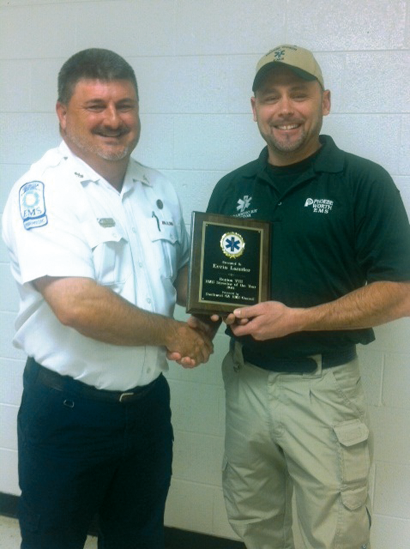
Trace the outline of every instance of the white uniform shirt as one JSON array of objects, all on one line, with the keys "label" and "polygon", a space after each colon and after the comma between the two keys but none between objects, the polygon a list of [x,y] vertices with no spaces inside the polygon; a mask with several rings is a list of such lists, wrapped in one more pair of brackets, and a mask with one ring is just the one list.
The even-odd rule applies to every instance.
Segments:
[{"label": "white uniform shirt", "polygon": [[124,390],[151,382],[167,367],[164,348],[145,346],[133,347],[112,345],[91,339],[60,323],[42,296],[34,287],[32,281],[43,276],[60,277],[88,277],[107,287],[140,308],[172,317],[176,299],[176,293],[173,283],[180,268],[187,263],[189,254],[188,239],[178,198],[172,186],[163,175],[130,159],[121,194],[73,153],[63,141],[59,148],[50,150],[14,185],[5,208],[3,218],[3,236],[11,257],[11,269],[19,289],[21,300],[14,343],[43,366],[101,389]]}]

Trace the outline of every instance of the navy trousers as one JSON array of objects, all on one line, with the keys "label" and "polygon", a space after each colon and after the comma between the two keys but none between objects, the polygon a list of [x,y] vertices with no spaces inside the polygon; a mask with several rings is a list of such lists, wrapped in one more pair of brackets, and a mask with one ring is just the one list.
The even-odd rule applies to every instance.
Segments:
[{"label": "navy trousers", "polygon": [[39,381],[37,364],[24,372],[24,389],[18,420],[19,480],[22,493],[20,500],[19,516],[22,539],[21,549],[82,549],[93,517],[98,514],[99,532],[98,549],[164,549],[163,519],[166,497],[170,486],[173,436],[171,422],[169,385],[162,375],[152,384],[152,388],[137,399],[130,402],[107,402],[85,398],[78,389],[80,383],[70,379],[64,385],[64,390],[52,388]]}]

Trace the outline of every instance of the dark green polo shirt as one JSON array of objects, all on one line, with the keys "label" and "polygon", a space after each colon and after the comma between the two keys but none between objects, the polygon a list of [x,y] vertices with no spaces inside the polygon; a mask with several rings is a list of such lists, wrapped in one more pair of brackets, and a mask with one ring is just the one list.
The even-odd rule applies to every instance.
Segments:
[{"label": "dark green polo shirt", "polygon": [[[208,212],[247,218],[263,219],[272,222],[271,281],[271,299],[282,302],[291,307],[310,307],[334,300],[368,283],[376,281],[410,281],[410,231],[408,219],[398,190],[389,174],[380,166],[370,161],[340,150],[329,136],[320,136],[322,147],[315,155],[299,164],[283,168],[269,166],[267,148],[263,149],[259,158],[226,175],[218,182],[209,201]],[[375,339],[372,329],[326,332],[304,332],[258,343],[249,337],[241,338],[249,353],[287,358],[302,357],[341,349],[356,343],[367,344]]]}]

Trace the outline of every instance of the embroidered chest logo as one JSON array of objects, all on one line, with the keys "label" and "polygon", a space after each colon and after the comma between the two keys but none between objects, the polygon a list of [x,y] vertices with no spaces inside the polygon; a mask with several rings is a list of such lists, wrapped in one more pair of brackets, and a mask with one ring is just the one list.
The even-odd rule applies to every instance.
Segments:
[{"label": "embroidered chest logo", "polygon": [[313,213],[325,214],[329,214],[333,207],[334,203],[332,200],[324,199],[319,199],[307,198],[304,207],[308,207],[306,208],[312,207]]},{"label": "embroidered chest logo", "polygon": [[249,208],[252,198],[253,197],[249,197],[249,195],[246,195],[242,198],[244,199],[239,199],[238,202],[237,208],[236,208],[238,212],[242,213],[247,209]]},{"label": "embroidered chest logo", "polygon": [[252,197],[248,195],[244,195],[243,198],[238,199],[236,209],[238,213],[234,215],[236,216],[234,217],[246,218],[250,218],[253,214],[257,213],[258,209],[249,209],[252,199]]}]

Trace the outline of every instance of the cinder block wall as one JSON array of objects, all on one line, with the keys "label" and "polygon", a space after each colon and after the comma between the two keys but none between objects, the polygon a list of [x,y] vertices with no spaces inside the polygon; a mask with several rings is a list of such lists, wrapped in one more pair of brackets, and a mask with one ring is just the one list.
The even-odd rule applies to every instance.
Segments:
[{"label": "cinder block wall", "polygon": [[[324,133],[331,133],[340,147],[382,163],[393,176],[410,210],[410,117],[409,113],[410,49],[409,0],[223,0],[0,0],[0,212],[12,183],[48,148],[56,145],[59,140],[55,110],[57,70],[70,55],[86,47],[110,48],[125,56],[135,68],[140,86],[143,132],[135,158],[164,172],[173,180],[182,200],[188,226],[191,210],[204,210],[215,182],[228,171],[256,157],[263,144],[250,115],[250,89],[255,63],[268,49],[283,42],[296,43],[314,50],[324,71],[326,84],[333,92],[333,112],[325,121]],[[172,389],[175,442],[174,476],[165,519],[168,525],[224,537],[234,537],[225,516],[220,483],[224,425],[224,396],[219,364],[228,344],[222,332],[217,336],[215,353],[210,363],[190,372],[172,364],[168,375]],[[410,441],[407,417],[410,409],[410,324],[407,318],[377,329],[377,342],[360,350],[363,374],[375,433],[375,466],[373,484],[374,518],[373,549],[407,549],[410,537]],[[18,494],[15,424],[20,395],[24,356],[11,345],[18,302],[4,245],[0,243],[0,492]],[[185,317],[180,308],[177,316]]]}]

